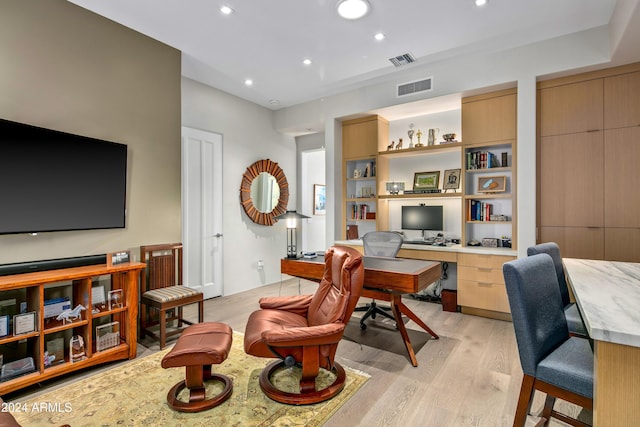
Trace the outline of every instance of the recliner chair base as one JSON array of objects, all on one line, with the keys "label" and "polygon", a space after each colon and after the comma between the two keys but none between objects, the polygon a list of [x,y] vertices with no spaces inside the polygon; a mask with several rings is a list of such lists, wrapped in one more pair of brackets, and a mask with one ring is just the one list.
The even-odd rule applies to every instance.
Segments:
[{"label": "recliner chair base", "polygon": [[286,366],[283,360],[278,360],[265,367],[261,373],[259,379],[259,384],[263,392],[271,399],[284,404],[305,405],[319,403],[331,399],[342,391],[345,385],[346,375],[344,368],[335,361],[332,371],[337,377],[332,384],[320,390],[315,390],[315,377],[308,379],[308,381],[301,379],[301,389],[300,393],[292,393],[280,390],[273,385],[271,381],[272,374],[279,369]]}]

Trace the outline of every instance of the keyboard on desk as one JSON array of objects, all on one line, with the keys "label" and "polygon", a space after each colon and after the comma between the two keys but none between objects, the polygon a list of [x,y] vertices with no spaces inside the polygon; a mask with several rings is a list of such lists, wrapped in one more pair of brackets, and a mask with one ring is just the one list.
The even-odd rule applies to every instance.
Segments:
[{"label": "keyboard on desk", "polygon": [[431,245],[432,245],[436,242],[433,240],[404,240],[403,243],[408,244]]}]

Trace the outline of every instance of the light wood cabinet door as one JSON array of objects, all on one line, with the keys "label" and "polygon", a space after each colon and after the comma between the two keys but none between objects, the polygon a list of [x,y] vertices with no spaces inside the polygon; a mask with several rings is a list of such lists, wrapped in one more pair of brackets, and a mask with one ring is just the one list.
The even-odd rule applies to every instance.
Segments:
[{"label": "light wood cabinet door", "polygon": [[555,242],[559,245],[562,256],[570,258],[595,259],[604,259],[604,228],[591,227],[540,227],[540,231],[539,242]]},{"label": "light wood cabinet door", "polygon": [[540,139],[540,225],[545,226],[601,227],[604,223],[604,202],[603,141],[603,131],[545,137]]},{"label": "light wood cabinet door", "polygon": [[635,72],[604,78],[604,117],[605,129],[635,126],[640,126],[640,72]]},{"label": "light wood cabinet door", "polygon": [[633,262],[637,263],[640,262],[640,228],[605,228],[605,259],[614,261]]},{"label": "light wood cabinet door", "polygon": [[604,155],[604,197],[605,227],[640,227],[640,170],[639,166],[640,158],[640,126],[609,130],[605,131]]},{"label": "light wood cabinet door", "polygon": [[517,136],[516,125],[517,124],[516,115],[517,110],[515,93],[504,95],[478,99],[474,98],[463,99],[462,104],[462,140],[464,144],[471,144],[511,140],[515,140]]},{"label": "light wood cabinet door", "polygon": [[360,119],[356,119],[343,122],[342,133],[343,155],[343,159],[347,159],[369,157],[377,157],[378,149],[379,144],[388,139],[388,122],[384,119],[378,116],[370,116]]},{"label": "light wood cabinet door", "polygon": [[559,135],[564,134],[584,132],[603,129],[603,79],[596,79],[587,81],[540,89],[540,132],[541,136]]}]

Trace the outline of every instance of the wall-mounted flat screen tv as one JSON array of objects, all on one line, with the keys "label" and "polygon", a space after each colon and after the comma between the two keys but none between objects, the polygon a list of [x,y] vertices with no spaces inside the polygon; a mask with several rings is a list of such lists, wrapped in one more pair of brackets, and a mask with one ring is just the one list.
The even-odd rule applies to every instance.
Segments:
[{"label": "wall-mounted flat screen tv", "polygon": [[125,227],[127,161],[127,145],[42,128],[0,119],[0,234],[30,233],[56,231],[121,228]]}]

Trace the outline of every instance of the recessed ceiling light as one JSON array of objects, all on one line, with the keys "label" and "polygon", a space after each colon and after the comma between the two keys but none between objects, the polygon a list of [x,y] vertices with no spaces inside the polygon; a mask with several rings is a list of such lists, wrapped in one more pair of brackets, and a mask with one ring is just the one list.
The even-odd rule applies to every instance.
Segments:
[{"label": "recessed ceiling light", "polygon": [[475,5],[479,7],[486,5],[487,1],[488,0],[475,0]]},{"label": "recessed ceiling light", "polygon": [[253,84],[253,80],[249,79],[246,79],[244,82],[245,86],[252,86]]},{"label": "recessed ceiling light", "polygon": [[269,104],[274,105],[278,105],[281,103],[278,100],[272,99],[269,102]]},{"label": "recessed ceiling light", "polygon": [[337,5],[337,10],[339,15],[345,19],[352,20],[361,18],[367,14],[370,10],[370,6],[367,0],[340,0]]},{"label": "recessed ceiling light", "polygon": [[312,61],[310,60],[312,59],[306,58],[303,60],[303,64],[306,65],[311,65]]},{"label": "recessed ceiling light", "polygon": [[385,40],[385,35],[383,33],[379,32],[374,35],[374,38],[379,41],[383,40],[384,38]]},{"label": "recessed ceiling light", "polygon": [[220,11],[224,14],[227,15],[231,15],[229,14],[233,13],[233,9],[230,7],[226,5],[224,5],[220,7]]}]

